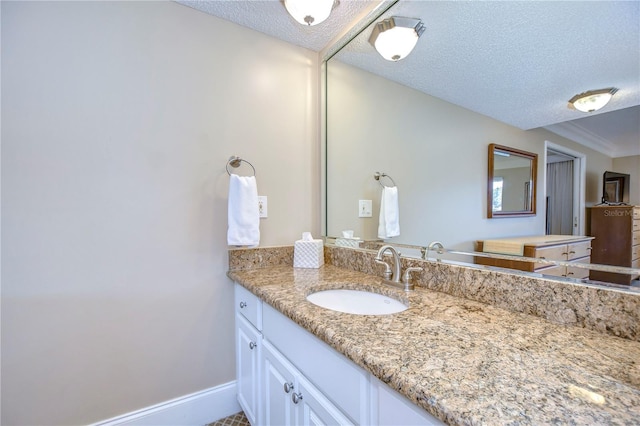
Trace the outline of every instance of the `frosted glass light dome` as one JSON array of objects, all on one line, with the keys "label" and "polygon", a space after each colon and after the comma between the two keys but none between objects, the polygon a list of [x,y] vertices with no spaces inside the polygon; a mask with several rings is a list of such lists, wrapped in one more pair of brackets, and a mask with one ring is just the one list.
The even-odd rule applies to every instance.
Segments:
[{"label": "frosted glass light dome", "polygon": [[390,61],[398,61],[409,55],[417,43],[419,38],[425,30],[425,26],[419,19],[398,17],[392,17],[376,23],[369,40],[383,58]]},{"label": "frosted glass light dome", "polygon": [[618,89],[614,88],[603,89],[590,91],[579,94],[569,100],[569,105],[578,110],[584,112],[594,112],[604,107],[611,99]]},{"label": "frosted glass light dome", "polygon": [[295,20],[301,24],[310,26],[319,24],[328,18],[332,10],[334,0],[284,0],[284,4],[288,12]]}]

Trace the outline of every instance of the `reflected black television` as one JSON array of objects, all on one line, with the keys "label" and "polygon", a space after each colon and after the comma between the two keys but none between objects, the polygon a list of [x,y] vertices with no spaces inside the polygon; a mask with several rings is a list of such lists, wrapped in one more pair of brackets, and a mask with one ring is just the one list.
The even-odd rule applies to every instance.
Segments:
[{"label": "reflected black television", "polygon": [[611,205],[622,204],[629,204],[629,193],[630,175],[611,171],[606,171],[603,176],[603,192],[602,203]]}]

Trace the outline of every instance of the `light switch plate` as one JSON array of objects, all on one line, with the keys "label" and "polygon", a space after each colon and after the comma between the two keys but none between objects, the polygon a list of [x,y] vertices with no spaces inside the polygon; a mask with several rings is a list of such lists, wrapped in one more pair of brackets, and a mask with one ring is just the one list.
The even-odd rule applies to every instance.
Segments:
[{"label": "light switch plate", "polygon": [[359,217],[372,217],[372,200],[359,200]]},{"label": "light switch plate", "polygon": [[267,196],[258,196],[258,200],[259,216],[261,218],[267,218],[268,216],[268,207]]}]

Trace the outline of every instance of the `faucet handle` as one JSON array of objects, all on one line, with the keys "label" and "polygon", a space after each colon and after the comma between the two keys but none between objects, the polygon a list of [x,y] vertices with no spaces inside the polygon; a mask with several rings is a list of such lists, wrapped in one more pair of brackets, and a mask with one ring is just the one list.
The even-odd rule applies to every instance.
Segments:
[{"label": "faucet handle", "polygon": [[385,270],[383,274],[384,279],[389,280],[391,279],[392,275],[392,270],[389,264],[386,262],[378,258],[374,259],[376,263],[381,264],[385,266]]},{"label": "faucet handle", "polygon": [[410,278],[411,278],[410,273],[413,272],[423,271],[423,268],[419,267],[408,267],[405,271],[402,278],[402,282],[405,284],[409,284]]}]

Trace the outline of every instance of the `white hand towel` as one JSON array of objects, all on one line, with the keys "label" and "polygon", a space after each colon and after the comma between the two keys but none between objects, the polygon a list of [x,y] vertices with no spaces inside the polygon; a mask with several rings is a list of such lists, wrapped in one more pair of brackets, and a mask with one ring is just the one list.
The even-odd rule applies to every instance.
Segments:
[{"label": "white hand towel", "polygon": [[400,234],[399,219],[398,194],[397,187],[384,187],[382,191],[380,210],[378,233],[378,238],[385,239],[401,235]]},{"label": "white hand towel", "polygon": [[228,245],[239,246],[258,246],[260,238],[258,197],[257,186],[255,176],[247,176],[247,177],[231,174],[230,177],[228,201]]}]

